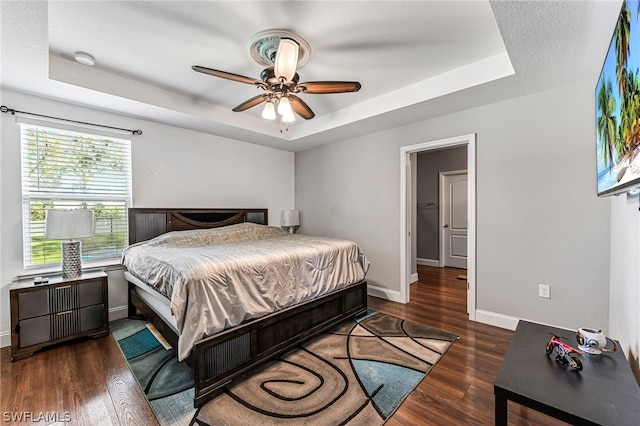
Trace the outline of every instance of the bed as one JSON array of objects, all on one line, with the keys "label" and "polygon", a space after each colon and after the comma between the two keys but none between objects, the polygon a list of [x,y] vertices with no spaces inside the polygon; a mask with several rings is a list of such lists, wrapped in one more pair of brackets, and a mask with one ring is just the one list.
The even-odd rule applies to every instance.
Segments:
[{"label": "bed", "polygon": [[[367,307],[366,267],[346,273],[342,255],[351,265],[355,257],[352,246],[344,255],[332,254],[330,261],[338,265],[339,275],[318,279],[317,274],[325,275],[322,257],[310,268],[295,269],[292,265],[310,260],[299,261],[292,257],[289,247],[302,242],[306,251],[317,245],[352,243],[346,241],[288,234],[278,228],[268,227],[267,209],[166,209],[130,208],[129,213],[129,245],[123,256],[129,288],[130,315],[140,312],[152,322],[178,351],[178,356],[189,364],[194,372],[195,386],[194,406],[198,407],[218,394],[224,387],[256,365],[290,349],[302,341],[329,328],[345,319],[365,312]],[[201,273],[184,272],[178,268],[191,267],[214,257],[222,259],[225,266],[207,266],[207,273],[215,277],[200,277]],[[265,277],[278,289],[272,295],[260,281],[255,283],[245,274],[248,269],[252,276]],[[208,286],[201,283],[206,279],[224,290],[211,297]],[[245,249],[244,239],[250,239],[248,260],[239,258]],[[166,268],[175,273],[158,278],[156,272]],[[229,297],[233,308],[227,309],[224,301],[217,300]],[[367,261],[357,252],[358,263],[363,266]],[[244,267],[231,270],[221,269],[239,265]],[[199,315],[207,321],[194,321]],[[222,257],[219,252],[223,246],[226,251]],[[240,307],[246,299],[248,308]],[[193,251],[201,242],[203,247]],[[248,291],[255,286],[259,291]]]}]

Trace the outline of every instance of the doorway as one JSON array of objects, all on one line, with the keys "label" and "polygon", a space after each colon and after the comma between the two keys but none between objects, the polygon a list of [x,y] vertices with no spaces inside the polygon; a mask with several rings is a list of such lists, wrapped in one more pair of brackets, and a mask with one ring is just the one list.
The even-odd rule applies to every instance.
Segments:
[{"label": "doorway", "polygon": [[467,231],[468,175],[466,170],[439,172],[440,214],[440,243],[439,266],[467,269]]},{"label": "doorway", "polygon": [[401,148],[401,200],[400,241],[401,245],[400,260],[401,281],[400,294],[401,301],[408,304],[410,295],[409,288],[411,278],[413,261],[415,255],[412,243],[415,237],[411,231],[411,225],[415,214],[413,206],[416,204],[413,193],[411,154],[433,150],[437,150],[452,147],[467,146],[467,152],[467,239],[466,243],[467,257],[467,310],[470,320],[476,320],[475,245],[476,240],[475,177],[475,165],[476,159],[475,146],[476,138],[475,133],[451,138],[422,143]]}]

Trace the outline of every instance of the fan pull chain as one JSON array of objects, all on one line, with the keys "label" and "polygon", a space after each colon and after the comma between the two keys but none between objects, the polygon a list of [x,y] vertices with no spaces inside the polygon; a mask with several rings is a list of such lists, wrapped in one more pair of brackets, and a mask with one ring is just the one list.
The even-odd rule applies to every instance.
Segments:
[{"label": "fan pull chain", "polygon": [[[282,116],[280,116],[280,133],[283,133],[283,124]],[[286,123],[284,129],[284,131],[287,131],[288,133],[288,123]]]}]

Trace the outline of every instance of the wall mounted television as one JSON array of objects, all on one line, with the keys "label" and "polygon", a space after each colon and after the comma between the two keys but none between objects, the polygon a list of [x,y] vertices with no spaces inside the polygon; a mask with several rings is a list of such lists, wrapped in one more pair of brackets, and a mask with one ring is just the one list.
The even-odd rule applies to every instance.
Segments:
[{"label": "wall mounted television", "polygon": [[595,91],[597,167],[597,192],[599,196],[612,195],[640,188],[640,41],[639,0],[630,0],[623,2]]}]

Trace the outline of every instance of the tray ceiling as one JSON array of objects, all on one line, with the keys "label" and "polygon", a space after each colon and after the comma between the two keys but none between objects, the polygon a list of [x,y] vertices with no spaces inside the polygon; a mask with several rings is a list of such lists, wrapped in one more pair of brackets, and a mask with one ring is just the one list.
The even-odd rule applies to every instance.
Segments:
[{"label": "tray ceiling", "polygon": [[[365,1],[192,1],[54,1],[47,2],[2,2],[2,86],[104,110],[108,110],[259,144],[295,151],[447,113],[584,80],[596,78],[621,3],[615,2]],[[264,67],[250,58],[249,43],[254,34],[274,27],[292,31],[307,39],[312,51],[306,64],[298,70],[302,81],[333,80],[359,81],[363,87],[358,93],[321,95],[305,94],[301,96],[317,115],[309,121],[299,118],[282,134],[278,123],[261,119],[261,106],[236,114],[230,109],[261,92],[253,86],[192,72],[191,66],[195,64],[256,78]],[[89,52],[96,60],[92,68],[73,61],[75,51]]]}]

